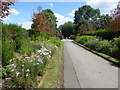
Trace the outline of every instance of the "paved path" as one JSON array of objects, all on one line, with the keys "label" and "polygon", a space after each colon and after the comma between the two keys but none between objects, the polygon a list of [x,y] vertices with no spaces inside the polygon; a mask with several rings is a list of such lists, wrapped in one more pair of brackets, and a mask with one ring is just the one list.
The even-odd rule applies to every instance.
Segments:
[{"label": "paved path", "polygon": [[118,88],[118,68],[114,66],[112,66],[109,62],[98,56],[88,51],[87,51],[81,47],[73,43],[69,40],[62,40],[64,43],[64,87],[67,88]]}]

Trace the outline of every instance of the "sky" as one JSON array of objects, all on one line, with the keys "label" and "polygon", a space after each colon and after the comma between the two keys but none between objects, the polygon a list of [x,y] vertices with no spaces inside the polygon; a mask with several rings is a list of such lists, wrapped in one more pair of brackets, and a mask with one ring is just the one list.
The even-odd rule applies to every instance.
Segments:
[{"label": "sky", "polygon": [[11,5],[9,12],[10,10],[11,15],[10,15],[6,18],[3,19],[3,22],[9,24],[9,23],[21,25],[23,28],[30,29],[31,27],[32,21],[32,17],[33,11],[37,12],[37,9],[35,9],[39,6],[43,6],[42,7],[43,10],[47,9],[51,9],[54,13],[57,18],[58,23],[56,24],[59,25],[56,27],[60,27],[58,26],[60,25],[66,23],[64,22],[72,21],[73,23],[74,19],[74,11],[83,6],[84,5],[89,5],[94,8],[99,8],[101,12],[101,14],[106,14],[106,13],[110,14],[110,11],[115,8],[118,3],[119,0],[73,0],[75,1],[71,0],[56,0],[58,1],[54,0],[48,0],[50,1],[44,0],[21,0],[21,1],[19,0],[19,2],[16,2],[12,7]]}]

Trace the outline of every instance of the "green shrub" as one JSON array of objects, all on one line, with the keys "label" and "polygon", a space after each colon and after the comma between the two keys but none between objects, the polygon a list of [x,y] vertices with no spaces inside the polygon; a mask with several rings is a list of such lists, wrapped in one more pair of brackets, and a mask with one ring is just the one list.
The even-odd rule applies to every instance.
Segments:
[{"label": "green shrub", "polygon": [[89,31],[85,32],[84,36],[85,35],[98,36],[102,38],[104,41],[104,39],[111,40],[115,37],[119,35],[117,33],[119,32],[113,32],[105,29],[101,29],[99,30],[93,31]]},{"label": "green shrub", "polygon": [[96,39],[96,36],[77,36],[75,41],[79,43],[84,44],[89,41],[92,40]]},{"label": "green shrub", "polygon": [[60,39],[58,37],[52,36],[54,37],[50,37],[50,39],[49,39],[51,43],[57,46],[58,47],[60,47],[61,43]]},{"label": "green shrub", "polygon": [[111,42],[107,40],[102,40],[104,41],[98,41],[97,44],[98,42],[96,49],[95,48],[96,51],[104,53],[109,55],[110,51],[111,46],[112,48]]},{"label": "green shrub", "polygon": [[120,35],[119,38],[114,38],[114,44],[118,46],[120,49]]},{"label": "green shrub", "polygon": [[14,57],[15,49],[16,45],[15,47],[15,42],[12,40],[10,40],[6,38],[2,38],[2,62],[3,66],[5,66],[9,64],[8,60]]}]

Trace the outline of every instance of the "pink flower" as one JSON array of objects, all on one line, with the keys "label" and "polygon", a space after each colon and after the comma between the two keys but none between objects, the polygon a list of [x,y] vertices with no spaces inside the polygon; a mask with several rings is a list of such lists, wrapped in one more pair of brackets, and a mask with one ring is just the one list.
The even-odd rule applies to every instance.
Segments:
[{"label": "pink flower", "polygon": [[28,74],[26,74],[26,77],[28,77]]},{"label": "pink flower", "polygon": [[39,57],[38,62],[43,63],[43,62]]}]

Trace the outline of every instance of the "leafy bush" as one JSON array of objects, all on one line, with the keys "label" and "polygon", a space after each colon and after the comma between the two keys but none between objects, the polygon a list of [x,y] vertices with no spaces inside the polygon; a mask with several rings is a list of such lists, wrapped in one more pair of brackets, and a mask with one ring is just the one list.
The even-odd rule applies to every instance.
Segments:
[{"label": "leafy bush", "polygon": [[118,38],[114,38],[113,45],[112,49],[111,47],[111,51],[110,55],[117,58],[118,59],[120,59],[120,37]]},{"label": "leafy bush", "polygon": [[100,41],[96,42],[98,43],[95,50],[99,52],[106,53],[104,54],[109,54],[110,52],[110,48],[112,47],[111,42],[110,42],[107,40],[102,40],[104,41]]},{"label": "leafy bush", "polygon": [[34,44],[29,42],[31,41],[27,38],[29,38],[28,36],[28,32],[24,29],[17,25],[9,24],[10,25],[5,24],[1,25],[3,26],[2,29],[2,60],[3,66],[5,66],[9,64],[8,60],[14,58],[15,56],[15,54],[16,52],[22,54],[26,54],[30,55],[32,51],[33,53],[35,50],[36,49],[40,49],[40,45],[36,45],[34,42]]},{"label": "leafy bush", "polygon": [[118,38],[114,38],[114,39],[113,43],[112,41],[104,40],[102,40],[97,37],[93,36],[80,36],[82,37],[78,36],[76,39],[76,43],[77,42],[84,45],[89,48],[93,50],[95,50],[102,53],[109,55],[115,58],[120,59],[120,37]]},{"label": "leafy bush", "polygon": [[120,46],[120,35],[119,38],[114,38],[114,44],[116,44],[119,48]]},{"label": "leafy bush", "polygon": [[118,33],[117,35],[118,32],[117,31],[113,32],[105,29],[101,29],[99,30],[93,31],[89,31],[85,32],[84,36],[85,35],[98,36],[102,38],[103,39],[111,40],[115,37],[117,36],[118,38]]},{"label": "leafy bush", "polygon": [[6,38],[2,38],[2,62],[3,66],[5,66],[9,64],[8,60],[14,57],[15,49],[15,42],[12,40],[10,40]]},{"label": "leafy bush", "polygon": [[84,44],[89,41],[92,40],[96,39],[96,36],[77,36],[75,41],[79,43]]}]

